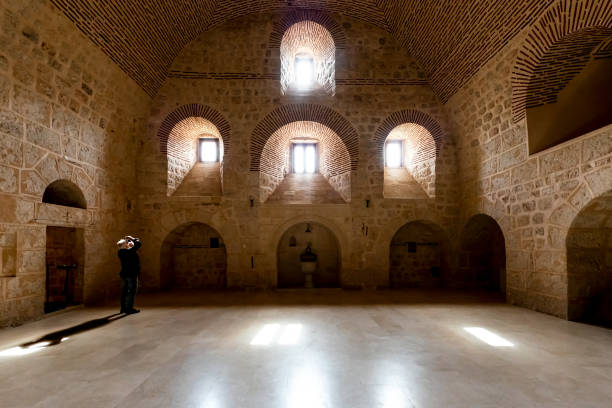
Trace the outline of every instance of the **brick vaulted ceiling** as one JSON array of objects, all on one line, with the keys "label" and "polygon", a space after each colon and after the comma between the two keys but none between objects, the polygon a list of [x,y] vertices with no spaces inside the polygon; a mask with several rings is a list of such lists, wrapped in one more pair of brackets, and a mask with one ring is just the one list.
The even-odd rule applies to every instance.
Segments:
[{"label": "brick vaulted ceiling", "polygon": [[252,13],[276,12],[281,13],[297,8],[318,10],[341,14],[368,22],[392,33],[414,55],[428,75],[430,83],[441,99],[446,101],[516,34],[540,15],[555,0],[50,0],[56,6],[150,95],[154,96],[164,80],[173,60],[184,46],[203,32],[232,19]]}]

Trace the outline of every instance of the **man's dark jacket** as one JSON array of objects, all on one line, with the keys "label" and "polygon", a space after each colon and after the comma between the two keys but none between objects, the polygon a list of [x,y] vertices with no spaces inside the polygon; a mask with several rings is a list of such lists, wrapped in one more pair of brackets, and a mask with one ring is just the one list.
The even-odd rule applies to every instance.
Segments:
[{"label": "man's dark jacket", "polygon": [[138,276],[140,272],[140,267],[139,256],[137,252],[142,245],[139,239],[134,239],[134,246],[131,248],[118,250],[118,256],[120,260],[121,264],[121,269],[120,276],[123,278],[133,278]]}]

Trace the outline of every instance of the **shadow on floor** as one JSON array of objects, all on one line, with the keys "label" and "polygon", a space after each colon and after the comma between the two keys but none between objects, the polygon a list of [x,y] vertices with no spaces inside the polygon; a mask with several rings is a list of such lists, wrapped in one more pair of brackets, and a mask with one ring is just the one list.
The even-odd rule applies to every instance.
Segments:
[{"label": "shadow on floor", "polygon": [[49,342],[48,346],[53,346],[61,343],[63,339],[88,331],[96,329],[127,316],[126,314],[116,313],[105,317],[91,320],[85,322],[71,327],[47,334],[35,340],[21,344],[19,347],[26,348],[41,342]]}]

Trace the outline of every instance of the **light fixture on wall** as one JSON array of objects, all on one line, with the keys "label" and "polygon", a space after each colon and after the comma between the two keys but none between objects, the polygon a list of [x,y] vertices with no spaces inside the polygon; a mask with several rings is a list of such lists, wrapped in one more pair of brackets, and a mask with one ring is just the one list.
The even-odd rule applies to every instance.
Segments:
[{"label": "light fixture on wall", "polygon": [[307,227],[305,232],[307,233],[311,233],[312,231],[311,232],[311,227],[309,223],[307,223]]},{"label": "light fixture on wall", "polygon": [[368,208],[370,207],[370,199],[366,199],[365,202],[365,207]]}]

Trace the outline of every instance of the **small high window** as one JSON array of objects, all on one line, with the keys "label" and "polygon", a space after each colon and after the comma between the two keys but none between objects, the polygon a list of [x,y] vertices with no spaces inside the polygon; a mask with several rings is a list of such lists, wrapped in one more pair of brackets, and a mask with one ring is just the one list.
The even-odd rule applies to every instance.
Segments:
[{"label": "small high window", "polygon": [[317,172],[317,147],[316,143],[292,143],[292,156],[293,172],[297,174],[312,174]]},{"label": "small high window", "polygon": [[399,140],[386,141],[385,152],[385,163],[386,167],[395,168],[403,167],[403,141]]},{"label": "small high window", "polygon": [[309,20],[305,20],[294,24],[285,32],[281,41],[280,53],[281,59],[281,90],[283,94],[295,92],[298,94],[313,93],[335,94],[335,53],[336,47],[332,36],[326,28],[319,24]]},{"label": "small high window", "polygon": [[298,89],[302,90],[306,90],[312,87],[315,79],[315,69],[314,60],[311,54],[305,53],[301,53],[296,56],[295,61],[295,82]]},{"label": "small high window", "polygon": [[218,139],[208,138],[200,138],[199,141],[199,161],[205,163],[214,163],[219,161],[219,143]]}]

